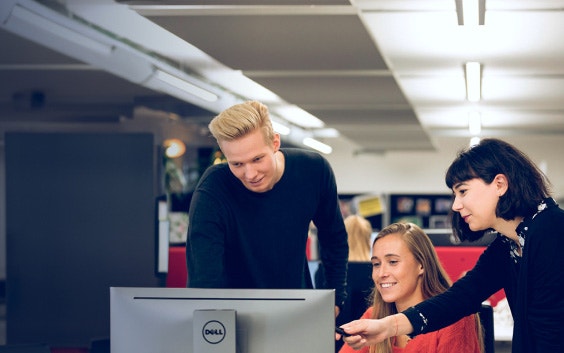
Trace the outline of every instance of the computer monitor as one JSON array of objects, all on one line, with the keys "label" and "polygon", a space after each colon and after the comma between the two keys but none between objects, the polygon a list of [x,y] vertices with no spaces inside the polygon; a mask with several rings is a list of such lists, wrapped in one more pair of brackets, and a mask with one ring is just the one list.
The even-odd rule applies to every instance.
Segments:
[{"label": "computer monitor", "polygon": [[237,353],[278,353],[297,352],[320,353],[334,352],[335,343],[334,330],[335,323],[334,306],[334,290],[297,289],[223,289],[111,287],[110,292],[111,336],[110,340],[112,353],[166,353],[193,352],[193,310],[218,309],[232,309],[236,311],[236,339]]}]

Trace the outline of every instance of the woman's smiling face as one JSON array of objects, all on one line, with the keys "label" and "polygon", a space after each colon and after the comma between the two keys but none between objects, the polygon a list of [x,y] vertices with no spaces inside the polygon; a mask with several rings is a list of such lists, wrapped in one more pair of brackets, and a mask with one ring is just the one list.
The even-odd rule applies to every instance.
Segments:
[{"label": "woman's smiling face", "polygon": [[415,258],[406,244],[397,233],[393,233],[376,240],[373,246],[372,253],[372,258],[373,270],[372,275],[375,285],[383,300],[388,303],[395,302],[398,311],[403,310],[422,301],[423,297],[421,287],[421,280],[423,272],[423,267]]}]

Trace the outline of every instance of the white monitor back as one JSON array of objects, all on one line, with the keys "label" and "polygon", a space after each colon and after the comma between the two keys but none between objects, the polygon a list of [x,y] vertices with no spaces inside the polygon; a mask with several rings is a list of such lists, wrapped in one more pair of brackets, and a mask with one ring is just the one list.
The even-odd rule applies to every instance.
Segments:
[{"label": "white monitor back", "polygon": [[284,289],[207,289],[185,288],[139,288],[111,287],[110,292],[111,322],[111,353],[193,353],[193,310],[212,309],[234,309],[237,313],[237,353],[284,353],[293,352],[326,353],[334,352],[335,343],[334,338],[334,290]]}]

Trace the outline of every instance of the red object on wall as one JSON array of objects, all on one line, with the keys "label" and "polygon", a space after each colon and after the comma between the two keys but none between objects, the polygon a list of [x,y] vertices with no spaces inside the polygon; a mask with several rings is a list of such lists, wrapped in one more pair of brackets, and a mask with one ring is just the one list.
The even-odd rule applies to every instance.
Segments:
[{"label": "red object on wall", "polygon": [[[437,246],[435,249],[442,264],[453,282],[460,278],[465,272],[473,268],[479,257],[485,249],[485,247],[444,246]],[[168,272],[166,280],[166,287],[182,288],[186,287],[187,279],[187,271],[185,247],[181,246],[169,247],[169,255]],[[493,308],[505,295],[504,291],[500,290],[489,298]]]},{"label": "red object on wall", "polygon": [[168,273],[166,279],[166,287],[181,288],[185,288],[187,283],[187,273],[186,254],[186,250],[184,246],[169,247],[169,252]]},{"label": "red object on wall", "polygon": [[[186,254],[186,250],[184,246],[169,246],[169,252],[168,271],[166,279],[166,287],[181,288],[186,287],[187,281],[187,273]],[[308,260],[311,259],[311,253],[310,246],[311,242],[309,238],[308,239],[306,249],[306,253]]]},{"label": "red object on wall", "polygon": [[[454,282],[460,278],[467,271],[472,269],[480,256],[487,247],[476,247],[454,246],[437,246],[435,249],[441,263],[451,279]],[[501,290],[493,294],[489,299],[492,307],[495,307],[496,304],[505,297],[505,291]]]}]

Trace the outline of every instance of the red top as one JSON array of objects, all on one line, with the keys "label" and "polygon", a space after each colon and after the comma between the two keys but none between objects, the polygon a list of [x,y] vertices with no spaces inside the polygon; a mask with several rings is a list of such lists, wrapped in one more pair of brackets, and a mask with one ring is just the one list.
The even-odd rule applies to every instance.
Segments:
[{"label": "red top", "polygon": [[[393,353],[449,353],[453,352],[462,353],[481,353],[478,338],[476,331],[476,321],[477,317],[473,315],[465,317],[451,325],[437,331],[419,335],[409,341],[404,348],[393,347]],[[338,353],[369,353],[369,347],[365,347],[360,350],[355,350],[345,343]],[[372,306],[362,315],[361,319],[368,319],[372,318]]]}]

